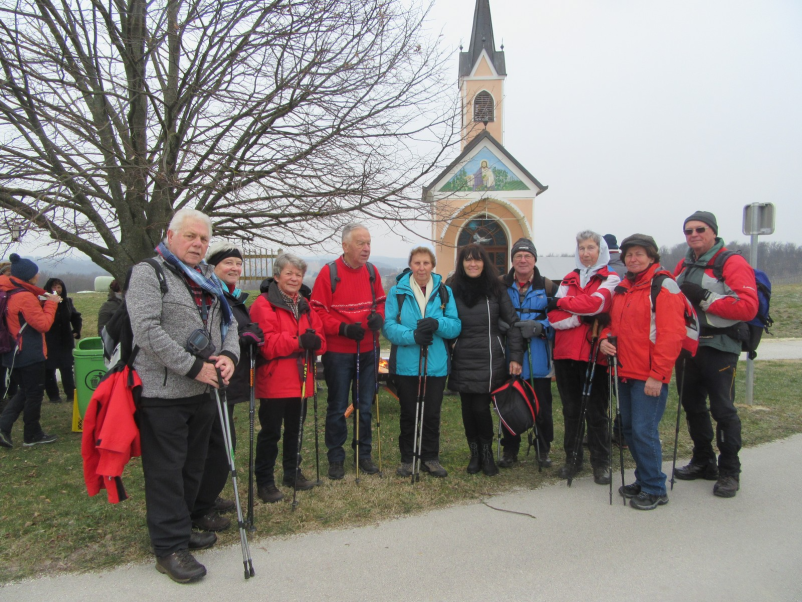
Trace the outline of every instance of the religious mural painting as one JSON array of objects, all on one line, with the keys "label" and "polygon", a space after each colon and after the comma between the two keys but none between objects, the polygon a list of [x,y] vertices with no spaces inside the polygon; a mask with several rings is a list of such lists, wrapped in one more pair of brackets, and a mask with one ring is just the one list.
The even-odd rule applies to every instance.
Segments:
[{"label": "religious mural painting", "polygon": [[483,148],[470,159],[462,167],[445,185],[440,188],[440,192],[475,191],[512,191],[529,190],[528,186],[516,176],[512,170],[508,167],[493,153],[487,148]]}]

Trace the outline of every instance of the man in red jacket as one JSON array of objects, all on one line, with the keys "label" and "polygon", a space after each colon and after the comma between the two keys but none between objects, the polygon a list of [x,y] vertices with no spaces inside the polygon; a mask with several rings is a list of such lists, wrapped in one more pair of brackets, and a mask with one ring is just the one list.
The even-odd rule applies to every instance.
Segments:
[{"label": "man in red jacket", "polygon": [[[704,479],[717,481],[712,492],[719,497],[734,497],[739,489],[740,462],[738,455],[741,445],[741,423],[734,404],[734,380],[741,347],[739,331],[744,322],[754,318],[759,307],[754,272],[742,256],[733,255],[724,262],[720,281],[714,273],[715,258],[726,250],[723,240],[717,236],[718,228],[716,217],[711,212],[697,211],[684,221],[684,231],[689,248],[686,258],[677,265],[674,273],[682,291],[695,307],[700,320],[699,350],[694,358],[685,358],[682,353],[676,364],[677,385],[682,397],[690,434],[694,444],[692,459],[688,465],[675,471],[676,478],[684,480]],[[718,465],[712,445],[713,435],[710,414],[717,421],[716,440],[719,452]],[[706,401],[709,396],[709,411]]]},{"label": "man in red jacket", "polygon": [[363,224],[351,223],[344,227],[342,234],[343,255],[320,271],[316,279],[311,296],[311,304],[322,320],[328,351],[321,357],[328,391],[328,406],[325,431],[325,441],[328,451],[329,468],[328,476],[335,481],[344,477],[345,451],[343,447],[347,439],[347,422],[345,416],[351,390],[359,372],[359,441],[355,432],[351,447],[359,450],[359,470],[367,474],[376,474],[379,468],[372,462],[371,405],[375,384],[374,347],[377,333],[383,325],[385,296],[378,271],[368,263],[371,247],[371,238],[368,230]]}]

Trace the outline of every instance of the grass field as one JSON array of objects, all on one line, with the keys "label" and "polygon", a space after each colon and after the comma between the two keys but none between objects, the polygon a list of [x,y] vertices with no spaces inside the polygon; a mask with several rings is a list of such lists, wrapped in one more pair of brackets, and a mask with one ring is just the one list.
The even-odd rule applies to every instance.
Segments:
[{"label": "grass field", "polygon": [[[73,571],[95,570],[150,558],[140,460],[136,458],[128,466],[123,479],[131,499],[115,506],[107,503],[104,492],[92,499],[85,494],[80,453],[80,434],[70,433],[71,408],[64,404],[44,403],[42,422],[47,431],[59,435],[59,441],[52,445],[30,448],[0,449],[0,579],[0,583],[27,577]],[[269,546],[269,538],[323,529],[357,526],[454,504],[464,503],[516,488],[532,489],[553,481],[564,456],[560,448],[563,434],[561,404],[554,386],[555,443],[553,448],[554,468],[538,472],[532,455],[521,457],[520,465],[493,478],[465,474],[467,459],[458,397],[446,396],[442,413],[441,461],[450,474],[446,479],[425,478],[415,486],[393,474],[398,463],[398,404],[384,391],[381,397],[383,477],[363,477],[357,487],[349,464],[344,481],[332,482],[324,477],[322,486],[299,494],[300,505],[294,513],[290,508],[291,490],[283,502],[269,506],[256,501],[256,546]],[[740,407],[744,446],[752,446],[802,432],[802,361],[756,362],[755,406]],[[801,285],[778,287],[772,304],[778,336],[802,336],[799,324]],[[239,405],[236,412],[239,442],[240,493],[245,500],[247,483],[247,408]],[[98,294],[76,295],[76,306],[84,315],[84,336],[95,335],[97,309],[107,296]],[[665,459],[672,453],[676,417],[677,397],[673,387],[661,428]],[[314,420],[310,410],[304,444],[304,472],[314,478]],[[692,449],[684,424],[679,439],[679,458],[688,458]],[[325,391],[321,391],[318,411],[321,447],[325,412]],[[239,540],[235,530],[221,534],[221,545],[234,544]],[[744,370],[737,375],[737,397],[743,400]],[[12,433],[15,443],[22,440],[21,420]],[[607,487],[598,487],[599,503],[607,503]],[[326,472],[325,449],[321,455],[321,474]],[[744,467],[744,485],[748,487],[749,467]],[[378,435],[374,431],[374,460],[378,460],[375,444]],[[229,484],[224,496],[233,497]],[[570,492],[566,491],[566,503],[570,503]]]}]

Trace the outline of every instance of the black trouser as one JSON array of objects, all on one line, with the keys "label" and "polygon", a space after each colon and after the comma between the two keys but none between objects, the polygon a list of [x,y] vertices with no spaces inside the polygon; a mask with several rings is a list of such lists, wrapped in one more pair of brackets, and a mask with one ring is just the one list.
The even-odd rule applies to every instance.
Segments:
[{"label": "black trouser", "polygon": [[8,369],[4,366],[0,366],[0,401],[2,401],[7,395],[9,399],[15,395],[18,389],[18,386],[13,374],[10,375],[9,384],[7,390],[5,382]]},{"label": "black trouser", "polygon": [[274,468],[278,455],[278,443],[281,438],[281,427],[284,422],[283,456],[282,461],[284,476],[293,477],[296,469],[300,467],[298,460],[298,439],[302,416],[305,421],[307,405],[305,401],[301,407],[301,398],[284,398],[280,399],[260,399],[259,411],[258,415],[261,428],[256,441],[255,476],[258,488],[274,483]]},{"label": "black trouser", "polygon": [[488,442],[492,442],[494,435],[493,421],[490,408],[492,400],[490,393],[468,393],[460,392],[460,396],[463,421],[466,437],[469,442],[477,441]]},{"label": "black trouser", "polygon": [[[734,383],[738,358],[737,354],[724,352],[711,347],[699,347],[695,357],[680,357],[676,363],[677,387],[683,386],[682,398],[690,435],[694,443],[692,461],[698,464],[717,461],[712,445],[713,433],[710,415],[716,420],[716,441],[719,452],[718,467],[721,475],[737,476],[740,472],[739,451],[741,447],[741,422],[734,404],[735,398]],[[709,411],[706,401],[709,397]]]},{"label": "black trouser", "polygon": [[[211,430],[206,460],[203,475],[191,516],[194,519],[199,519],[213,511],[216,501],[225,486],[230,471],[228,451],[225,445],[223,431],[219,418],[215,418]],[[233,415],[234,405],[228,403],[229,423],[232,440],[232,447],[236,447],[236,439]],[[212,393],[213,402],[216,408],[216,399]]]},{"label": "black trouser", "polygon": [[[45,373],[45,390],[49,399],[54,400],[60,397],[56,375],[56,369],[60,371],[62,385],[67,401],[72,402],[76,385],[75,384],[72,358],[66,358],[57,365],[51,368],[46,368]],[[48,363],[52,366],[54,364]]]},{"label": "black trouser", "polygon": [[[444,390],[447,376],[437,377],[427,376],[423,413],[423,435],[421,445],[421,461],[439,460],[440,417]],[[402,463],[412,463],[414,454],[413,445],[415,435],[415,420],[419,380],[419,376],[405,376],[395,375],[393,378],[397,388],[400,406],[400,424],[399,447]]]},{"label": "black trouser", "polygon": [[[539,412],[536,418],[536,422],[540,453],[545,456],[550,453],[551,445],[553,438],[553,423],[551,377],[545,378],[536,378],[532,380],[534,389],[539,405]],[[503,436],[501,442],[502,447],[507,451],[517,454],[520,448],[521,440],[521,435],[512,436],[506,430],[502,428]]]},{"label": "black trouser", "polygon": [[138,412],[146,499],[147,524],[155,556],[162,557],[187,548],[191,531],[191,512],[194,506],[204,469],[211,430],[217,414],[216,404],[211,401],[207,393],[193,397],[173,399],[142,398]]},{"label": "black trouser", "polygon": [[[589,362],[573,360],[555,360],[554,364],[558,390],[562,401],[565,428],[564,447],[566,455],[566,463],[570,463],[574,452],[578,449],[576,460],[577,465],[582,464],[584,451],[581,444],[577,447],[577,440],[580,435],[580,417],[583,387]],[[588,445],[591,465],[596,468],[609,466],[610,446],[607,411],[609,390],[608,375],[605,367],[597,364],[591,385],[591,393],[587,404],[586,417],[588,437]]]},{"label": "black trouser", "polygon": [[22,412],[24,427],[23,432],[23,440],[29,442],[37,438],[43,433],[40,423],[41,410],[44,388],[44,378],[45,362],[43,361],[23,367],[13,369],[12,375],[19,387],[14,397],[9,400],[0,417],[0,431],[10,434],[14,423]]}]

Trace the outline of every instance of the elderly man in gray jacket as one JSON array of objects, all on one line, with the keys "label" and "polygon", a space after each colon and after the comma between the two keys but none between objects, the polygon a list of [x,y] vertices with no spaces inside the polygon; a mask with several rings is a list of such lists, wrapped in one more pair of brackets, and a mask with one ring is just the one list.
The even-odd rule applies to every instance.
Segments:
[{"label": "elderly man in gray jacket", "polygon": [[[238,332],[220,285],[210,266],[201,263],[207,251],[212,230],[209,218],[199,211],[185,209],[177,212],[169,225],[166,240],[158,245],[156,260],[162,268],[167,289],[164,293],[154,266],[143,263],[134,267],[126,300],[137,352],[133,364],[143,382],[139,415],[148,528],[158,571],[181,583],[196,581],[206,574],[206,568],[196,561],[189,550],[209,547],[217,541],[215,533],[193,532],[190,515],[202,476],[211,429],[217,410],[209,395],[210,387],[219,387],[218,374],[226,384],[239,358]],[[187,340],[200,330],[212,342],[204,359],[188,351]]]}]

